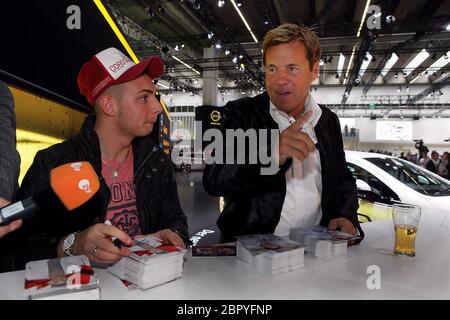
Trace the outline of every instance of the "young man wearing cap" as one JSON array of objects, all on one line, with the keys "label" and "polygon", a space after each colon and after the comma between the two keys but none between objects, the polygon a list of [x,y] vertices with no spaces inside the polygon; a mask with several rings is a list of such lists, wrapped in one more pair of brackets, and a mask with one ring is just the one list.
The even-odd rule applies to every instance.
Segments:
[{"label": "young man wearing cap", "polygon": [[[150,234],[179,246],[184,246],[189,242],[187,220],[179,204],[172,163],[159,149],[156,134],[151,134],[162,108],[155,95],[156,89],[152,80],[160,76],[164,68],[160,57],[152,57],[135,65],[128,57],[115,48],[109,48],[97,54],[83,65],[78,76],[78,85],[81,93],[95,109],[95,113],[87,117],[79,133],[72,138],[38,153],[24,179],[18,197],[23,198],[41,191],[49,185],[49,170],[62,164],[77,161],[87,161],[91,163],[100,178],[100,190],[91,200],[77,209],[69,212],[56,203],[53,212],[41,212],[31,221],[25,222],[22,231],[13,236],[14,248],[2,260],[3,269],[22,269],[28,261],[67,255],[86,254],[93,263],[104,265],[114,263],[131,252],[125,247],[132,244],[132,239],[137,236]],[[112,236],[120,239],[126,246],[116,247],[111,240]]]}]

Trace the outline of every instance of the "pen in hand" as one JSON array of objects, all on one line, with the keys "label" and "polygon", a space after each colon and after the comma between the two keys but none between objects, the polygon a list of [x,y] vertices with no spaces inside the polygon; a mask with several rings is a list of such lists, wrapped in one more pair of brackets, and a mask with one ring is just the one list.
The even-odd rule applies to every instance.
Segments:
[{"label": "pen in hand", "polygon": [[[121,248],[123,245],[122,241],[116,237],[112,236],[111,239],[114,244],[117,248],[121,249]],[[107,220],[103,223],[110,226],[112,226],[112,225],[111,221]]]}]

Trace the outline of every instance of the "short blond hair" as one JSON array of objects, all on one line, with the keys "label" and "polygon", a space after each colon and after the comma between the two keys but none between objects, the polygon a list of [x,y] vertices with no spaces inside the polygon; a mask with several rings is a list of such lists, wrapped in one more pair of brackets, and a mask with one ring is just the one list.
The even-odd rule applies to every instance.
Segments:
[{"label": "short blond hair", "polygon": [[292,41],[297,40],[303,43],[306,49],[307,58],[309,62],[311,71],[315,62],[318,62],[321,56],[322,51],[319,39],[316,33],[311,29],[304,26],[290,23],[285,23],[267,32],[264,38],[263,45],[263,64],[266,65],[266,53],[269,48],[282,44],[288,43]]}]

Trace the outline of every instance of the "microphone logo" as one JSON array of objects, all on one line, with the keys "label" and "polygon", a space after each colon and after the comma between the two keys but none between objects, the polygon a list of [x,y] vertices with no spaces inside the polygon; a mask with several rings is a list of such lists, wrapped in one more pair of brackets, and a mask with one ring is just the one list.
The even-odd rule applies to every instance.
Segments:
[{"label": "microphone logo", "polygon": [[77,162],[76,163],[72,163],[70,166],[75,170],[73,171],[79,172],[81,168],[82,164],[83,163]]},{"label": "microphone logo", "polygon": [[86,192],[87,193],[92,193],[92,191],[90,187],[90,183],[89,180],[85,179],[83,179],[79,181],[78,185],[79,189],[80,189]]}]

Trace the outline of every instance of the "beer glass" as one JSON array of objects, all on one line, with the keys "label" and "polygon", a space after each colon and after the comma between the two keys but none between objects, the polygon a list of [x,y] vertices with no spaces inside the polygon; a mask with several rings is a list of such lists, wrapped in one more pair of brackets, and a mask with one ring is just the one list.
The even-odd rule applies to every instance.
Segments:
[{"label": "beer glass", "polygon": [[394,253],[398,255],[415,257],[415,242],[417,230],[421,215],[421,211],[420,207],[414,205],[406,204],[393,204],[392,214],[395,231],[395,242]]}]

